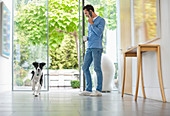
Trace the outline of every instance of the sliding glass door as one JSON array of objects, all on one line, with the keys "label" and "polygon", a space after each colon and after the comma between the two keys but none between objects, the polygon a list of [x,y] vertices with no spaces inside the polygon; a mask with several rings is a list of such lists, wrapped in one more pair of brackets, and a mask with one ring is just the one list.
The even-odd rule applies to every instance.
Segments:
[{"label": "sliding glass door", "polygon": [[32,64],[33,62],[37,62],[41,63],[42,62],[46,63],[45,67],[43,69],[43,85],[41,89],[42,90],[48,90],[48,60],[48,35],[47,37],[48,32],[47,25],[48,27],[47,21],[48,17],[47,13],[48,9],[47,9],[48,4],[47,0],[14,0],[13,13],[13,90],[32,90],[31,83],[32,71],[36,69],[34,67]]}]

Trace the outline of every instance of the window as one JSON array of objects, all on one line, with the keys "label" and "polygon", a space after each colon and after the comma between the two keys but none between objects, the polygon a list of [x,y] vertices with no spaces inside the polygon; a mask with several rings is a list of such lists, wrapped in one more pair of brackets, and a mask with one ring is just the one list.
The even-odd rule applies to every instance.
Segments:
[{"label": "window", "polygon": [[134,45],[143,43],[152,41],[153,40],[159,38],[160,34],[159,33],[159,1],[157,0],[132,0],[132,6],[133,4],[132,11],[132,15],[133,19],[132,21],[133,25],[132,28],[132,32],[134,32],[134,35],[133,42],[132,42]]}]

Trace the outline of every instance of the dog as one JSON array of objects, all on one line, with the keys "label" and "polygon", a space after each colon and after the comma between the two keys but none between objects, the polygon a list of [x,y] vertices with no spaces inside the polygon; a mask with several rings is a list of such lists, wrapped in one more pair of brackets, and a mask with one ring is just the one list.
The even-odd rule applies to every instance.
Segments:
[{"label": "dog", "polygon": [[[42,70],[46,63],[42,62],[43,63],[34,62],[31,64],[35,67],[35,71],[30,72],[32,73],[32,79],[31,77],[32,83],[33,96],[34,94],[36,98],[37,97],[38,97],[39,94],[40,96],[40,90],[42,86],[43,80],[43,74]],[[35,90],[35,86],[37,85],[38,86],[37,90]]]}]

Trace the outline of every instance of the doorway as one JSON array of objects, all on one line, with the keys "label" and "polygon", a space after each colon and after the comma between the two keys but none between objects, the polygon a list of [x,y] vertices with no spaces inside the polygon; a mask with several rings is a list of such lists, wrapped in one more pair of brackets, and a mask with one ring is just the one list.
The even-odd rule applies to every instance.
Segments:
[{"label": "doorway", "polygon": [[[87,20],[83,20],[81,17],[83,15],[81,11],[82,7],[82,1],[74,1],[70,2],[62,0],[15,0],[13,10],[13,31],[13,86],[12,90],[32,90],[31,85],[31,71],[35,68],[31,65],[35,61],[40,62],[44,62],[47,64],[44,68],[44,81],[42,89],[48,91],[50,86],[53,87],[64,87],[71,86],[71,82],[72,80],[81,87],[85,88],[85,82],[82,73],[81,68],[83,60],[82,57],[82,35],[87,35]],[[87,1],[82,0],[87,4],[91,4],[95,7],[96,13],[102,17],[106,19],[106,27],[104,33],[104,40],[103,44],[104,48],[104,54],[107,54],[112,61],[114,66],[113,85],[113,89],[117,90],[118,86],[118,73],[117,42],[116,34],[117,24],[116,14],[117,16],[116,7],[116,0],[110,0],[106,2],[102,0],[85,0]],[[83,27],[80,23],[84,21],[84,34],[80,34]],[[91,71],[94,72],[93,69],[91,66]],[[79,88],[76,85],[75,88]],[[62,82],[58,81],[61,80]]]},{"label": "doorway", "polygon": [[79,43],[78,39],[79,35],[79,14],[76,12],[79,12],[79,6],[78,1],[72,1],[68,2],[67,0],[15,0],[13,10],[14,18],[13,23],[14,21],[13,30],[14,28],[13,35],[13,86],[12,90],[32,90],[31,85],[31,78],[32,76],[31,71],[35,69],[32,64],[34,62],[45,62],[46,64],[43,70],[44,78],[42,90],[48,91],[50,87],[51,88],[57,88],[62,87],[67,88],[65,87],[79,88],[79,71],[78,67],[79,63]]}]

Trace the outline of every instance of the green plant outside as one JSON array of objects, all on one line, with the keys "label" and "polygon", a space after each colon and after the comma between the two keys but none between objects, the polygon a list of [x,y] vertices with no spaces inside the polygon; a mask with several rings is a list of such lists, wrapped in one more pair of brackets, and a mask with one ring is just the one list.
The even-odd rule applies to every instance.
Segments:
[{"label": "green plant outside", "polygon": [[[31,63],[29,60],[34,59],[32,58],[30,59],[31,55],[29,51],[31,51],[34,53],[31,49],[30,46],[32,46],[47,45],[47,6],[45,0],[32,0],[34,1],[29,1],[26,5],[24,2],[21,6],[20,4],[14,19],[15,25],[15,31],[14,35],[16,35],[18,40],[14,40],[14,44],[15,45],[19,44],[20,46],[21,57],[20,60],[20,66],[22,66],[25,62],[26,60],[30,65]],[[68,65],[68,61],[63,64],[65,66],[58,66],[55,61],[63,62],[61,58],[57,57],[62,55],[61,53],[55,52],[60,49],[61,50],[60,46],[62,46],[65,36],[72,35],[74,35],[70,33],[76,32],[78,38],[79,19],[78,18],[79,14],[78,13],[79,9],[78,2],[77,0],[49,0],[49,42],[50,60],[52,61],[50,64],[50,68],[54,69],[54,68],[58,69],[62,67],[70,69],[70,65]],[[75,59],[69,60],[71,65],[72,63],[73,62],[78,62],[76,57]],[[14,52],[16,53],[17,52],[17,48],[14,45]],[[74,43],[75,44],[77,40],[75,41],[74,39],[73,43],[67,43],[69,47],[69,45]],[[75,69],[79,68],[77,64],[73,66]],[[70,49],[71,52],[75,52],[77,50],[75,49]],[[71,40],[74,37],[70,36],[69,36]],[[77,46],[73,46],[74,48],[79,47]],[[64,55],[68,53],[66,51],[65,54],[62,54]],[[67,56],[70,55],[69,52]],[[33,57],[37,56],[35,54]]]},{"label": "green plant outside", "polygon": [[71,83],[71,87],[74,88],[80,88],[80,84],[79,80],[72,80]]},{"label": "green plant outside", "polygon": [[31,86],[31,79],[26,79],[24,83],[25,86]]},{"label": "green plant outside", "polygon": [[23,84],[24,84],[22,79],[20,78],[16,78],[16,80],[15,81],[17,86],[23,86]]},{"label": "green plant outside", "polygon": [[[39,44],[47,45],[47,9],[46,0],[32,0],[26,4],[20,5],[18,9],[17,14],[14,19],[16,27],[18,40],[22,42],[25,41],[24,46],[28,48],[30,44],[34,45]],[[70,35],[70,33],[75,31],[78,37],[79,32],[78,27],[79,29],[79,21],[78,16],[79,16],[78,12],[79,12],[78,0],[49,0],[49,42],[50,58],[54,58],[55,54],[56,54],[55,50],[58,50],[62,44],[65,35]],[[100,16],[104,17],[106,21],[106,28],[112,30],[116,29],[116,1],[114,0],[107,0],[109,1],[105,2],[102,0],[97,1],[95,0],[86,0],[95,5],[96,11]],[[24,48],[22,54],[24,53],[25,54],[21,62],[22,63],[24,63],[24,61],[28,60],[28,55],[30,55],[26,49],[27,48]],[[56,57],[56,60],[61,60]],[[57,63],[51,63],[51,65],[55,64]],[[58,66],[54,66],[52,67],[56,67],[60,68]],[[73,59],[76,60],[78,59]]]}]

